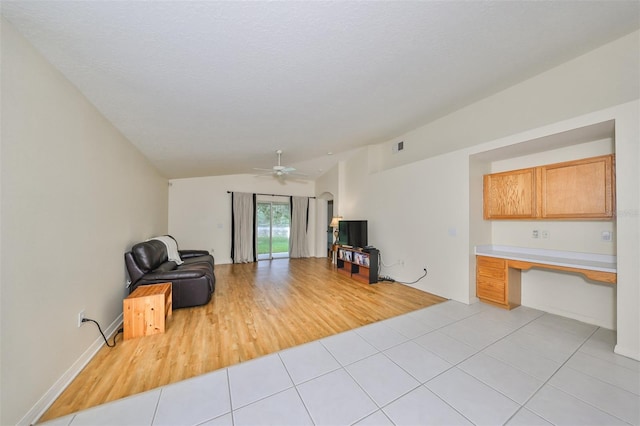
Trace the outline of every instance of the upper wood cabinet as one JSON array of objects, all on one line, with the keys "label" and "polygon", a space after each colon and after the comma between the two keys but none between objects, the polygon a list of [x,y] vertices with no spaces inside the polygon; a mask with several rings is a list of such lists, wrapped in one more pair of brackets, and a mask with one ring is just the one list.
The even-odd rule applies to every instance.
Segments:
[{"label": "upper wood cabinet", "polygon": [[484,219],[610,219],[614,217],[615,207],[615,165],[614,154],[506,172],[484,175]]},{"label": "upper wood cabinet", "polygon": [[541,196],[542,201],[540,217],[551,219],[576,218],[612,218],[614,211],[614,159],[612,155],[598,157],[544,166],[540,168]]},{"label": "upper wood cabinet", "polygon": [[536,217],[536,170],[532,168],[486,175],[484,177],[484,192],[483,196],[484,206],[484,219],[530,219]]}]

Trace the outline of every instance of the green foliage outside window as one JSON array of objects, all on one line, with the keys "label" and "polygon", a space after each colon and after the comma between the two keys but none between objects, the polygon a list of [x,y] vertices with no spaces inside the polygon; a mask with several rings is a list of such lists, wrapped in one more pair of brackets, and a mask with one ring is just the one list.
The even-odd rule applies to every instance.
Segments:
[{"label": "green foliage outside window", "polygon": [[290,209],[288,203],[257,203],[256,209],[258,230],[257,239],[257,246],[258,254],[270,254],[270,237],[269,232],[272,231],[271,240],[271,253],[288,253],[289,249]]}]

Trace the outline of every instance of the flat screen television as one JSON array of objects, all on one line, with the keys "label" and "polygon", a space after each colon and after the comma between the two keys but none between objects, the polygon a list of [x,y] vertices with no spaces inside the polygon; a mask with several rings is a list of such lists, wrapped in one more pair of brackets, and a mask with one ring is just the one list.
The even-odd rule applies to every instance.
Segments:
[{"label": "flat screen television", "polygon": [[339,244],[351,246],[355,248],[363,248],[368,245],[368,235],[367,220],[340,220],[338,230],[339,230],[338,239]]}]

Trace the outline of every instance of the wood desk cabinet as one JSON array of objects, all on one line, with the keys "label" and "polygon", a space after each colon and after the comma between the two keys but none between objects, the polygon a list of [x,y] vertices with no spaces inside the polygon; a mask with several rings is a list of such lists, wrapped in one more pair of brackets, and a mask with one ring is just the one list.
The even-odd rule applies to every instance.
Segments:
[{"label": "wood desk cabinet", "polygon": [[602,264],[610,261],[601,259],[595,260],[591,257],[590,263],[600,263],[599,268],[589,268],[585,262],[590,256],[604,256],[584,254],[588,258],[583,258],[574,265],[570,262],[576,262],[576,258],[559,257],[556,252],[555,262],[542,263],[540,254],[536,255],[528,254],[529,259],[524,258],[521,250],[518,258],[511,258],[495,257],[484,255],[476,255],[476,294],[479,299],[485,302],[508,309],[515,308],[521,304],[521,271],[537,268],[580,274],[589,280],[601,283],[614,285],[617,281],[617,273],[602,268]]},{"label": "wood desk cabinet", "polygon": [[511,309],[519,306],[521,302],[520,271],[509,268],[507,260],[499,258],[495,258],[484,256],[476,256],[476,295],[481,300],[507,309]]}]

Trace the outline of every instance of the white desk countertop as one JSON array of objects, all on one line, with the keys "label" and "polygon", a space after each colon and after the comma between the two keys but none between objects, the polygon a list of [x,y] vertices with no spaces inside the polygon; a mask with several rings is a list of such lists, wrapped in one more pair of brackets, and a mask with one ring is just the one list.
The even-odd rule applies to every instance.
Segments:
[{"label": "white desk countertop", "polygon": [[475,254],[492,257],[523,261],[535,263],[590,270],[614,273],[617,273],[617,263],[616,256],[598,254],[542,249],[495,245],[480,245],[475,247]]}]

